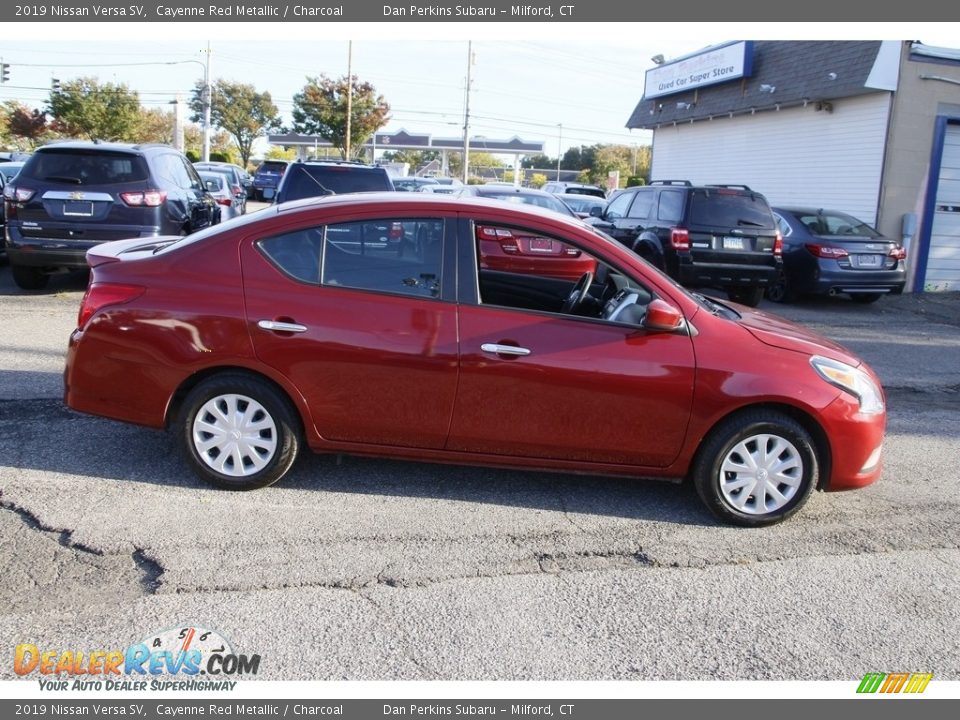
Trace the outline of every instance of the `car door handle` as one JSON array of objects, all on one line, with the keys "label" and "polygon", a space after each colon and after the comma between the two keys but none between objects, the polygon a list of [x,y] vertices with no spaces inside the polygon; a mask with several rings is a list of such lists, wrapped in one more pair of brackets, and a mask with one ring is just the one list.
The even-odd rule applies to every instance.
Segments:
[{"label": "car door handle", "polygon": [[485,343],[480,346],[483,352],[501,355],[527,356],[531,354],[530,350],[522,347],[492,343]]},{"label": "car door handle", "polygon": [[256,324],[262,329],[277,332],[282,332],[299,333],[306,332],[307,327],[297,323],[268,320],[261,320]]}]

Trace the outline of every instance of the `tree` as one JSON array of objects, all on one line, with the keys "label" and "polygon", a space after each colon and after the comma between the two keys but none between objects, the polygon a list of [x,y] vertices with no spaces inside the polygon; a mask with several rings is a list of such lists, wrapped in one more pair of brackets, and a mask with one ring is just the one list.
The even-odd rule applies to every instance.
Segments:
[{"label": "tree", "polygon": [[139,95],[124,84],[100,83],[96,77],[86,77],[63,82],[60,92],[51,92],[48,103],[47,112],[54,120],[54,127],[65,134],[76,137],[116,141],[129,140],[135,136],[140,119]]},{"label": "tree", "polygon": [[[212,96],[210,110],[211,124],[222,129],[232,137],[240,154],[242,165],[246,166],[251,154],[254,141],[267,132],[280,126],[279,111],[273,102],[269,92],[258,93],[253,85],[227,81],[219,78],[212,86]],[[201,80],[194,86],[189,104],[192,112],[191,121],[200,123],[204,117],[204,101],[206,87]]]},{"label": "tree", "polygon": [[46,115],[42,110],[30,108],[16,101],[8,101],[3,110],[4,116],[4,135],[15,139],[19,147],[31,148],[42,142],[48,134],[48,128]]},{"label": "tree", "polygon": [[521,167],[527,169],[542,169],[556,167],[557,163],[557,158],[552,158],[542,153],[540,153],[524,157],[521,162]]},{"label": "tree", "polygon": [[131,138],[132,142],[174,144],[174,113],[160,108],[140,108],[140,119],[136,130]]},{"label": "tree", "polygon": [[350,93],[348,76],[344,76],[335,80],[322,75],[318,77],[309,77],[301,92],[294,95],[292,116],[294,121],[294,132],[319,135],[330,141],[340,152],[342,157],[346,159],[347,134],[346,129],[348,93],[352,95],[351,102],[350,155],[356,158],[365,141],[389,120],[390,107],[382,95],[377,94],[375,87],[367,82],[361,83],[355,75],[352,79],[352,93]]}]

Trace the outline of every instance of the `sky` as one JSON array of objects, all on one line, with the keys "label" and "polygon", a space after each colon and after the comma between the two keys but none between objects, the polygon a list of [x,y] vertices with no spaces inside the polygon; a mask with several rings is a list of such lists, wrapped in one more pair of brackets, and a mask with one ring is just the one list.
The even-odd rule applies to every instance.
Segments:
[{"label": "sky", "polygon": [[932,45],[956,46],[954,29],[934,24],[710,24],[644,23],[559,25],[528,23],[390,23],[342,24],[305,23],[269,24],[186,23],[18,25],[17,40],[0,43],[0,57],[11,66],[9,83],[0,86],[0,101],[15,99],[35,108],[44,106],[53,76],[63,81],[92,74],[104,82],[124,83],[138,92],[144,107],[167,107],[179,92],[185,95],[203,75],[204,48],[211,42],[211,77],[251,83],[260,91],[267,90],[289,124],[293,97],[310,75],[345,76],[348,65],[348,39],[352,38],[352,71],[360,80],[371,82],[393,108],[385,131],[407,130],[442,137],[462,137],[469,39],[473,52],[470,110],[471,136],[544,142],[544,153],[556,157],[558,150],[597,143],[650,144],[650,132],[623,127],[643,92],[644,71],[654,66],[650,58],[660,53],[669,60],[713,44],[742,39],[918,39]]}]

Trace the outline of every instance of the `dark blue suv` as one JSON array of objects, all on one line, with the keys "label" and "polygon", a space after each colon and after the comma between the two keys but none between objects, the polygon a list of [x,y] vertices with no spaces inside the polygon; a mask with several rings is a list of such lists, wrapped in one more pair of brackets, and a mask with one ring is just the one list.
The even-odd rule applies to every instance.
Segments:
[{"label": "dark blue suv", "polygon": [[23,289],[39,289],[45,286],[52,272],[86,267],[86,251],[99,243],[120,239],[187,234],[215,223],[217,206],[187,158],[170,146],[113,144],[94,141],[57,143],[39,148],[3,190],[6,219],[7,251],[14,281]]}]

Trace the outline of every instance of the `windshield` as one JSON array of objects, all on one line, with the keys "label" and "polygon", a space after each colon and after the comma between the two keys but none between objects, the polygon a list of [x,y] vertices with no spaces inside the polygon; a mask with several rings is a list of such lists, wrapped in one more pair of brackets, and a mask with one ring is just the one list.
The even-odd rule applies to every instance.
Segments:
[{"label": "windshield", "polygon": [[392,186],[385,172],[376,170],[346,166],[311,166],[299,164],[293,166],[283,182],[281,193],[283,202],[332,194],[385,191],[393,190]]}]

